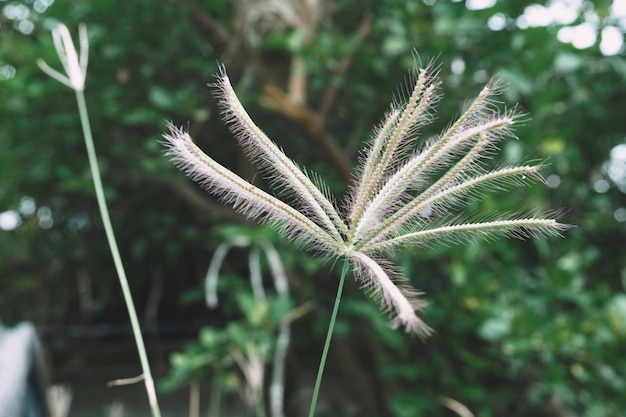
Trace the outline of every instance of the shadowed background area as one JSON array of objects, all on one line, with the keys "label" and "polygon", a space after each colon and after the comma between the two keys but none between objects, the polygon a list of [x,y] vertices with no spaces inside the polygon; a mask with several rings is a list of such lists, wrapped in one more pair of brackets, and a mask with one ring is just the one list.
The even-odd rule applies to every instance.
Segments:
[{"label": "shadowed background area", "polygon": [[[45,382],[71,386],[74,396],[69,416],[112,415],[116,406],[132,416],[149,411],[139,385],[106,387],[107,382],[140,374],[127,316],[97,207],[72,91],[43,74],[36,65],[37,57],[60,69],[48,30],[63,21],[75,37],[79,21],[89,26],[90,58],[85,90],[109,207],[157,378],[164,415],[183,415],[198,391],[205,416],[211,385],[221,385],[228,393],[221,403],[245,415],[245,401],[236,393],[244,378],[232,363],[220,370],[214,364],[228,355],[219,335],[227,331],[244,341],[263,336],[231,325],[242,322],[261,330],[252,318],[262,316],[250,303],[248,248],[235,248],[226,255],[220,269],[220,308],[208,309],[204,302],[204,279],[214,252],[222,242],[241,235],[270,242],[279,252],[289,280],[290,305],[268,308],[268,319],[295,310],[286,365],[285,415],[303,415],[308,405],[340,268],[311,257],[306,251],[249,222],[199,189],[170,164],[159,141],[168,121],[187,128],[197,144],[220,163],[263,188],[268,189],[222,121],[210,88],[220,62],[225,65],[237,94],[255,122],[298,163],[320,174],[338,200],[344,193],[360,152],[393,99],[411,89],[404,77],[416,62],[439,64],[443,98],[437,106],[437,118],[422,131],[424,139],[442,130],[493,75],[502,81],[501,109],[516,106],[527,115],[495,159],[500,166],[543,161],[546,185],[486,194],[470,204],[473,213],[541,209],[559,209],[559,221],[575,225],[563,238],[481,241],[474,244],[402,250],[395,254],[403,272],[431,303],[422,316],[436,332],[425,341],[388,329],[388,317],[350,280],[344,294],[317,415],[393,416],[456,415],[448,398],[460,402],[477,416],[619,416],[626,407],[625,352],[626,344],[626,124],[626,65],[624,39],[626,15],[622,1],[403,1],[311,0],[289,1],[70,1],[0,1],[0,321],[8,328],[26,320],[36,327],[47,364]],[[206,350],[214,353],[213,364],[193,362]],[[272,280],[264,258],[261,265],[268,288]]]}]

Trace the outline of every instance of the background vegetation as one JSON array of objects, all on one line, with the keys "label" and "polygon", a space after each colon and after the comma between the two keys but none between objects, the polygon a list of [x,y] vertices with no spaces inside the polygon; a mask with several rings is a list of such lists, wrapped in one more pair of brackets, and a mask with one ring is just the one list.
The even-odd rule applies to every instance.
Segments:
[{"label": "background vegetation", "polygon": [[[571,18],[540,19],[556,2],[501,1],[477,10],[476,2],[339,0],[301,2],[148,0],[116,1],[21,1],[0,1],[0,231],[0,318],[7,324],[29,319],[40,326],[128,322],[96,206],[72,92],[43,74],[34,63],[38,57],[57,63],[48,30],[61,20],[74,31],[79,21],[88,24],[91,48],[86,93],[111,214],[135,297],[145,322],[223,322],[231,310],[208,311],[202,302],[202,282],[213,250],[235,230],[264,236],[278,248],[287,267],[294,306],[313,301],[314,308],[292,324],[292,346],[287,365],[287,410],[298,415],[308,399],[337,282],[337,268],[322,264],[265,230],[259,230],[200,191],[168,162],[159,143],[166,121],[188,126],[193,137],[211,156],[248,179],[260,182],[221,120],[207,84],[223,62],[252,118],[294,159],[322,174],[338,197],[345,191],[351,165],[415,61],[439,63],[444,97],[427,135],[442,129],[493,74],[504,80],[503,107],[519,106],[529,116],[516,132],[520,139],[503,143],[499,163],[544,160],[548,186],[487,195],[475,204],[477,209],[513,210],[531,207],[562,209],[561,221],[576,225],[563,239],[521,241],[504,239],[472,245],[404,251],[398,255],[413,287],[423,289],[431,303],[424,318],[437,332],[425,342],[388,329],[386,319],[353,282],[347,289],[330,358],[325,401],[328,415],[399,416],[446,415],[440,397],[457,399],[479,416],[567,415],[618,416],[626,409],[626,252],[626,63],[624,52],[601,52],[601,29],[612,26],[623,37],[626,17],[616,1],[580,2]],[[232,292],[244,286],[248,271],[242,253],[232,252],[222,267]],[[563,27],[577,27],[587,21],[598,34],[596,42],[580,50],[567,41]]]}]

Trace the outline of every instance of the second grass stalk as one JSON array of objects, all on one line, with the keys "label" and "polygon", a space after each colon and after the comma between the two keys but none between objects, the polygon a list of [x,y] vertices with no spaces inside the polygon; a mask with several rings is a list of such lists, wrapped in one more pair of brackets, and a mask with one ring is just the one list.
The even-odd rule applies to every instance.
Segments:
[{"label": "second grass stalk", "polygon": [[105,198],[92,136],[84,92],[76,90],[76,94],[79,113],[93,181],[95,188],[98,205],[108,242],[122,290],[125,303],[127,307],[144,377],[145,384],[151,410],[153,417],[161,417],[153,379],[150,368],[139,322],[132,297],[112,226]]}]

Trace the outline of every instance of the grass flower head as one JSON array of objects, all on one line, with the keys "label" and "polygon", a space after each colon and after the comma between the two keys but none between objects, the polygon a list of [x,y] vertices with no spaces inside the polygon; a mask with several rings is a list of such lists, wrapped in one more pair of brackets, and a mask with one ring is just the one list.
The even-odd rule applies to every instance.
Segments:
[{"label": "grass flower head", "polygon": [[52,31],[53,42],[60,60],[65,71],[65,75],[53,69],[43,59],[38,59],[37,63],[41,70],[51,77],[76,91],[83,91],[86,77],[88,60],[88,52],[89,46],[87,30],[84,24],[79,25],[79,52],[78,54],[68,29],[64,24],[58,24]]},{"label": "grass flower head", "polygon": [[462,115],[441,134],[415,146],[421,128],[432,120],[439,82],[432,67],[416,70],[412,78],[412,90],[406,102],[395,102],[375,131],[369,147],[362,158],[345,204],[347,215],[343,216],[323,187],[316,186],[310,175],[293,161],[254,124],[238,99],[223,68],[214,85],[224,117],[235,137],[273,185],[288,192],[288,203],[251,184],[206,155],[185,131],[172,125],[164,136],[174,163],[209,191],[248,217],[278,225],[287,236],[329,256],[346,258],[353,266],[356,277],[364,287],[377,295],[384,310],[393,312],[392,325],[425,337],[431,330],[416,314],[425,306],[418,292],[398,283],[400,278],[387,258],[394,249],[407,245],[425,246],[440,241],[462,241],[476,237],[504,234],[520,237],[535,235],[557,235],[567,227],[553,219],[536,216],[503,215],[493,219],[472,222],[450,212],[461,208],[469,199],[489,190],[500,191],[541,179],[536,164],[487,170],[484,163],[493,154],[501,140],[510,135],[516,116],[514,112],[499,112],[492,103],[498,91],[495,83],[487,84]]}]

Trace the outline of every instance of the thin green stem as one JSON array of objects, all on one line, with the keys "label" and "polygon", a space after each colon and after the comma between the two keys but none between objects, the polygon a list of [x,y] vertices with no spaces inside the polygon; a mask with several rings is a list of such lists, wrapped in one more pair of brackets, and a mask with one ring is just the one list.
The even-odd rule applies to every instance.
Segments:
[{"label": "thin green stem", "polygon": [[319,367],[309,412],[309,417],[313,417],[314,415],[324,369],[330,344],[332,337],[341,298],[348,267],[348,263],[346,260],[342,269],[335,301],[323,351]]},{"label": "thin green stem", "polygon": [[265,405],[263,392],[262,391],[258,393],[257,392],[256,409],[256,417],[266,417]]},{"label": "thin green stem", "polygon": [[154,382],[149,365],[140,327],[125,271],[120,256],[107,207],[98,166],[96,154],[91,131],[85,98],[83,91],[76,91],[77,103],[91,171],[96,193],[97,200],[107,238],[125,301],[129,314],[131,325],[137,347],[144,376],[144,380],[153,417],[161,417],[160,409],[158,403],[155,390]]},{"label": "thin green stem", "polygon": [[219,417],[220,412],[221,392],[220,382],[218,376],[214,375],[211,380],[211,384],[209,394],[208,417]]}]

